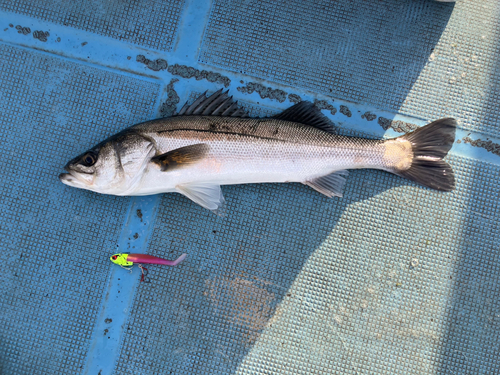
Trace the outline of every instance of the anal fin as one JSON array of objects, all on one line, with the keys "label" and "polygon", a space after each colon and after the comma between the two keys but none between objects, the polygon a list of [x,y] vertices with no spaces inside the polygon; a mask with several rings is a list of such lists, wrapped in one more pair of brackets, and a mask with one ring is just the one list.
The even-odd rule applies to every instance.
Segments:
[{"label": "anal fin", "polygon": [[337,196],[338,197],[342,197],[343,188],[346,181],[345,177],[349,174],[347,170],[340,170],[325,176],[319,177],[302,183],[309,186],[319,192],[329,197]]}]

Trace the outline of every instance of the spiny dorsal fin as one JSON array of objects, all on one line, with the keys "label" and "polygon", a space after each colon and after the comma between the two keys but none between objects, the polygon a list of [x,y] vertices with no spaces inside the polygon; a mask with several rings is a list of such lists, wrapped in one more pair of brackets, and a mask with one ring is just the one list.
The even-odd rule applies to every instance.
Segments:
[{"label": "spiny dorsal fin", "polygon": [[348,175],[348,170],[340,170],[331,174],[324,176],[308,181],[303,182],[304,184],[309,186],[328,197],[334,197],[332,196],[342,197],[342,191],[346,181],[344,176]]},{"label": "spiny dorsal fin", "polygon": [[188,166],[199,161],[205,157],[209,150],[209,146],[206,144],[199,143],[201,144],[196,144],[187,146],[172,150],[166,153],[151,158],[151,161],[161,167],[161,171],[171,171],[171,170]]},{"label": "spiny dorsal fin", "polygon": [[247,111],[238,106],[237,102],[233,101],[232,96],[228,96],[228,91],[224,92],[220,89],[208,97],[206,97],[206,92],[201,95],[190,106],[187,102],[176,115],[177,116],[199,115],[208,116],[237,117],[248,117]]},{"label": "spiny dorsal fin", "polygon": [[279,114],[272,117],[272,118],[295,122],[301,123],[307,125],[309,125],[324,131],[335,134],[337,133],[336,129],[333,123],[325,116],[321,112],[314,104],[308,101],[303,101],[296,104]]}]

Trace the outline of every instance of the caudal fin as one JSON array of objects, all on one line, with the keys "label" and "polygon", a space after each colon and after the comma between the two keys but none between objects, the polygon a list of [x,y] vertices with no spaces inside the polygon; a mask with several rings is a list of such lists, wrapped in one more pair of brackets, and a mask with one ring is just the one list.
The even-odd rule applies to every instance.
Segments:
[{"label": "caudal fin", "polygon": [[425,186],[442,191],[452,191],[455,187],[455,180],[453,171],[450,165],[441,159],[445,157],[452,146],[455,139],[456,120],[452,118],[444,118],[431,123],[399,138],[409,141],[412,145],[413,157],[411,166],[405,170],[393,171],[398,175],[409,179]]}]

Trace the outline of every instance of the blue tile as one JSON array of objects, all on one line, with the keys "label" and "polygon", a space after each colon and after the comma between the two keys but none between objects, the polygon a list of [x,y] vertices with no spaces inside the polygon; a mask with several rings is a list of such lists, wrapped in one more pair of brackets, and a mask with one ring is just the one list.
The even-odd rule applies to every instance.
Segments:
[{"label": "blue tile", "polygon": [[[500,6],[495,0],[449,4],[428,0],[242,2],[201,1],[157,2],[107,1],[90,5],[0,0],[0,174],[0,263],[0,373],[13,374],[308,374],[491,374],[500,372],[497,348],[500,331],[499,276],[499,201],[499,43]],[[315,100],[344,136],[392,137],[440,117],[453,116],[459,120],[457,139],[448,158],[457,176],[457,189],[451,193],[435,192],[384,172],[365,170],[350,171],[343,198],[328,199],[300,184],[271,184],[222,187],[227,203],[227,213],[218,217],[177,194],[128,198],[112,197],[66,187],[56,179],[66,161],[108,136],[132,124],[164,115],[205,91],[213,92],[225,86],[253,116],[271,116],[301,100]],[[150,283],[141,282],[137,267],[130,273],[110,263],[108,257],[116,251],[144,252],[172,259],[185,252],[188,258],[177,267],[148,266]],[[164,69],[153,69],[160,60]]]}]

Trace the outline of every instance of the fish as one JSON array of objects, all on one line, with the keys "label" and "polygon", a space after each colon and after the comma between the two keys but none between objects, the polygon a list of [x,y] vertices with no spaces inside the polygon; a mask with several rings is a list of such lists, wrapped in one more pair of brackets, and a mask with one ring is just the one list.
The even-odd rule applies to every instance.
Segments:
[{"label": "fish", "polygon": [[274,116],[263,118],[252,118],[222,89],[207,97],[206,91],[191,104],[186,103],[173,117],[152,120],[129,127],[105,140],[68,162],[64,168],[67,172],[59,175],[60,181],[69,186],[99,193],[121,196],[136,196],[175,192],[180,193],[205,208],[218,213],[225,203],[220,185],[300,182],[329,197],[341,197],[349,169],[371,168],[386,171],[439,191],[452,191],[456,185],[452,166],[443,160],[455,141],[456,120],[452,118],[439,119],[402,136],[386,140],[361,138],[338,135],[334,124],[310,101],[302,101]]},{"label": "fish", "polygon": [[115,253],[110,258],[111,262],[124,267],[131,267],[134,263],[147,264],[153,264],[162,265],[175,266],[184,260],[187,254],[183,254],[173,261],[168,260],[158,257],[150,255],[145,254],[131,253]]}]

